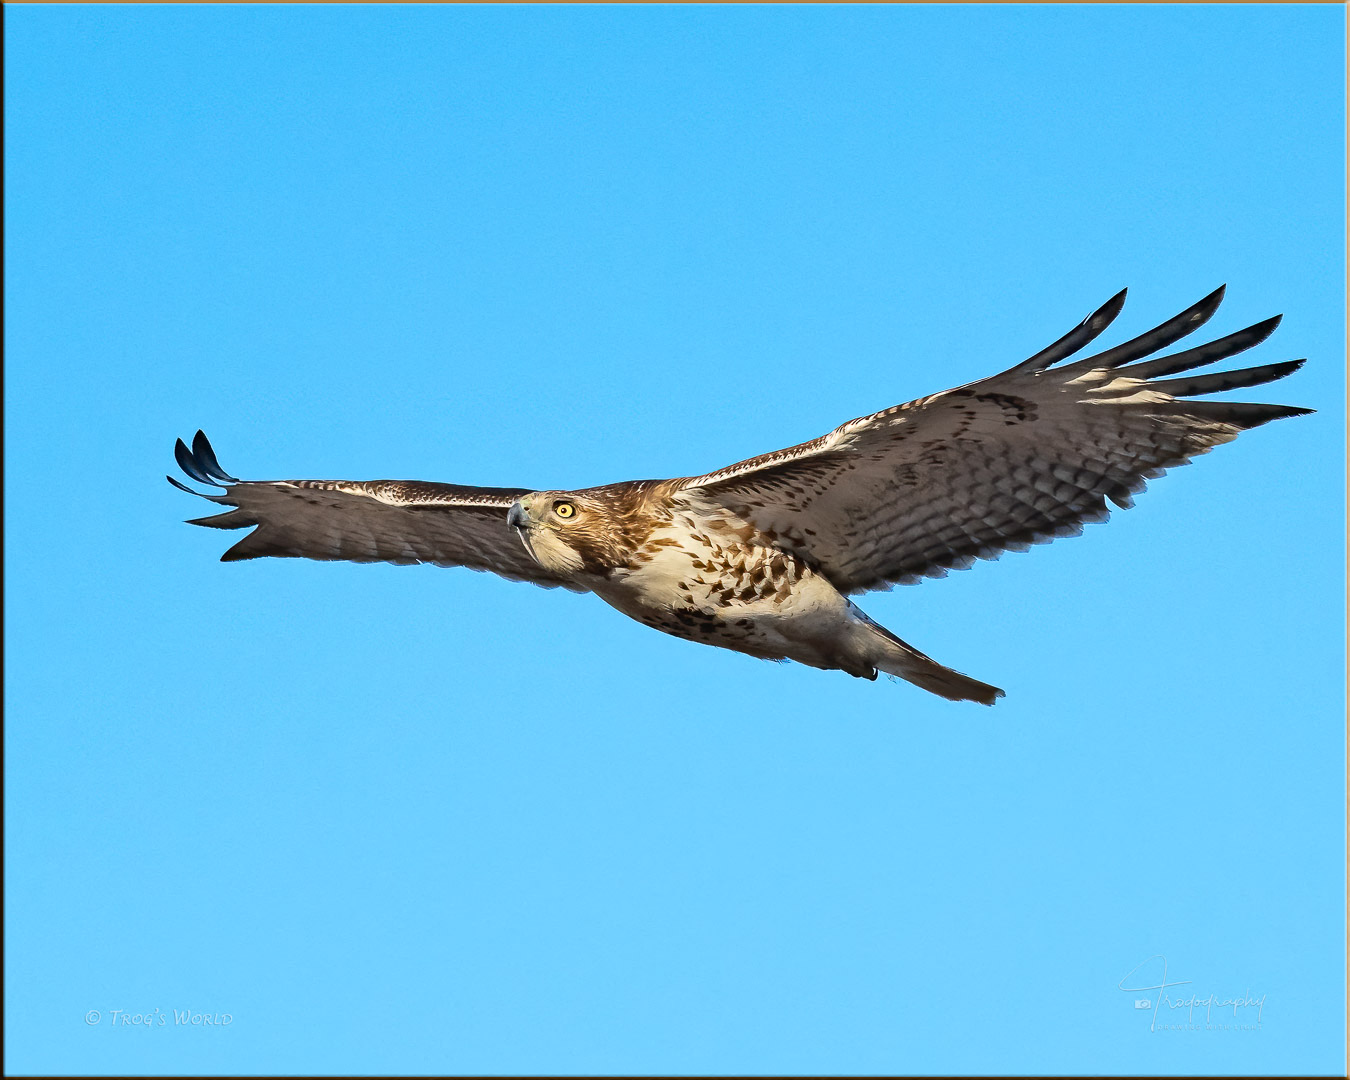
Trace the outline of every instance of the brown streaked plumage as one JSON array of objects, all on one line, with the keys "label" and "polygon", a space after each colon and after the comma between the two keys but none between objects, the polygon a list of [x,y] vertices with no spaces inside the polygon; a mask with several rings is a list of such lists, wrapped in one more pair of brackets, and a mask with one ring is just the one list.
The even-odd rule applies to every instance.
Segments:
[{"label": "brown streaked plumage", "polygon": [[818,439],[694,477],[621,483],[577,491],[479,488],[412,481],[239,481],[222,470],[204,434],[175,450],[187,477],[223,491],[204,495],[169,477],[178,488],[236,509],[190,522],[214,528],[257,528],[223,555],[224,562],[268,556],[464,566],[542,585],[590,592],[636,620],[673,635],[774,660],[789,659],[870,679],[885,671],[947,698],[992,704],[1002,691],[938,664],[870,620],[847,596],[933,576],[1080,531],[1109,517],[1107,501],[1127,508],[1146,482],[1255,426],[1312,410],[1280,405],[1191,400],[1194,396],[1262,384],[1292,374],[1302,359],[1232,371],[1181,375],[1251,348],[1273,333],[1279,316],[1182,353],[1154,355],[1208,321],[1222,298],[1222,288],[1159,327],[1093,357],[1062,364],[1108,326],[1123,306],[1123,291],[1047,349],[993,377],[850,421]]}]

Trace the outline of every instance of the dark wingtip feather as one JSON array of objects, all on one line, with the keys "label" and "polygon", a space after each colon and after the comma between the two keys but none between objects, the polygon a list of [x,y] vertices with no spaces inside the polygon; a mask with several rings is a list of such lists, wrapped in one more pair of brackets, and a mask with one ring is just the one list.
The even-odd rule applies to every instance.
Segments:
[{"label": "dark wingtip feather", "polygon": [[1127,296],[1128,288],[1123,288],[1086,319],[1097,329],[1104,329],[1118,316],[1124,305]]},{"label": "dark wingtip feather", "polygon": [[1175,316],[1141,335],[1099,354],[1074,362],[1072,369],[1085,371],[1097,368],[1116,368],[1155,352],[1192,333],[1211,318],[1223,298],[1226,286],[1222,286]]},{"label": "dark wingtip feather", "polygon": [[235,509],[229,511],[200,518],[187,520],[185,523],[193,525],[221,529],[236,529],[252,527],[260,524],[257,519],[242,509]]},{"label": "dark wingtip feather", "polygon": [[1266,384],[1286,377],[1302,367],[1306,360],[1300,359],[1255,367],[1188,376],[1168,380],[1154,381],[1147,384],[1148,388],[1177,398],[1208,394]]},{"label": "dark wingtip feather", "polygon": [[238,479],[226,473],[219,464],[215,453],[209,441],[203,431],[199,429],[193,439],[192,453],[195,460],[206,473],[219,480],[231,483],[237,483]]},{"label": "dark wingtip feather", "polygon": [[1275,420],[1313,414],[1316,410],[1299,406],[1264,405],[1249,405],[1244,408],[1240,418],[1240,423],[1247,428],[1257,427]]},{"label": "dark wingtip feather", "polygon": [[1226,283],[1221,285],[1196,303],[1183,314],[1193,322],[1196,328],[1210,319],[1221,304],[1226,292]]},{"label": "dark wingtip feather", "polygon": [[1221,285],[1190,308],[1190,317],[1197,326],[1209,320],[1221,304],[1226,292],[1226,283]]},{"label": "dark wingtip feather", "polygon": [[1226,290],[1226,284],[1220,286],[1150,333],[1168,326],[1187,326],[1178,336],[1185,336],[1209,320],[1217,310],[1223,300]]},{"label": "dark wingtip feather", "polygon": [[1163,412],[1180,412],[1187,416],[1229,425],[1241,430],[1247,430],[1280,419],[1311,414],[1316,411],[1309,408],[1262,403],[1184,400],[1154,407]]},{"label": "dark wingtip feather", "polygon": [[1072,330],[1049,346],[1008,370],[1005,374],[1042,370],[1080,350],[1092,341],[1117,317],[1124,305],[1127,289],[1122,289],[1084,319]]},{"label": "dark wingtip feather", "polygon": [[1268,339],[1283,319],[1278,315],[1227,336],[1186,351],[1145,360],[1116,369],[1128,378],[1148,379],[1175,374],[1205,366],[1230,357],[1252,348]]},{"label": "dark wingtip feather", "polygon": [[174,451],[176,461],[184,473],[193,479],[211,486],[220,486],[199,467],[188,448],[181,438],[176,440]]},{"label": "dark wingtip feather", "polygon": [[229,494],[215,495],[197,491],[187,486],[171,476],[166,476],[166,480],[177,489],[192,495],[218,504],[229,505],[235,505]]}]

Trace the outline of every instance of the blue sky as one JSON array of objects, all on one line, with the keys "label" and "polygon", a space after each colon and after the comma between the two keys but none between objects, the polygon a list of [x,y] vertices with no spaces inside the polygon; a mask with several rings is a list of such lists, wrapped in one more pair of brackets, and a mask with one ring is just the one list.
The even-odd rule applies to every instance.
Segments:
[{"label": "blue sky", "polygon": [[[1336,7],[253,8],[20,6],[6,9],[6,1068],[12,1072],[1337,1072],[1343,1068],[1343,11]],[[227,469],[243,477],[395,477],[554,488],[699,472],[821,434],[843,420],[995,372],[1041,348],[1124,285],[1132,292],[1108,346],[1160,322],[1227,281],[1216,337],[1282,311],[1286,322],[1250,362],[1310,358],[1297,376],[1249,395],[1321,410],[1258,430],[1160,482],[1107,527],[941,580],[861,599],[869,613],[938,659],[1009,691],[996,709],[947,703],[903,684],[757,661],[654,634],[598,602],[462,571],[272,560],[220,565],[229,536],[180,524],[208,509],[165,484],[174,438],[205,428]],[[1263,1000],[1211,1015],[1238,1030],[1166,1030],[1188,1010],[1134,1005],[1159,993]],[[175,1010],[229,1023],[178,1024]]]}]

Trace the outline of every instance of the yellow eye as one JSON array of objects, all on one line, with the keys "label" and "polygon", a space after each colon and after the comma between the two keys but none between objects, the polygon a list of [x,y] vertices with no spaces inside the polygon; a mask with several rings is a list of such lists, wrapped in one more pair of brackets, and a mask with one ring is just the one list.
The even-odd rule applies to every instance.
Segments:
[{"label": "yellow eye", "polygon": [[560,519],[572,519],[576,514],[576,509],[575,505],[569,502],[563,501],[555,504],[554,508],[554,512]]}]

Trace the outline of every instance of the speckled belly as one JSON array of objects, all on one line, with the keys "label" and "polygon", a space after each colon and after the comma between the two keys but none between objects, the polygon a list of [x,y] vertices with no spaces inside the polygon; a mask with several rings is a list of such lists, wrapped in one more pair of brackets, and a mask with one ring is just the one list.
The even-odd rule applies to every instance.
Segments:
[{"label": "speckled belly", "polygon": [[816,664],[848,619],[848,603],[828,582],[791,554],[771,548],[706,544],[665,547],[649,561],[595,590],[605,601],[645,625],[682,638],[770,659],[792,658]]}]

